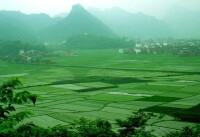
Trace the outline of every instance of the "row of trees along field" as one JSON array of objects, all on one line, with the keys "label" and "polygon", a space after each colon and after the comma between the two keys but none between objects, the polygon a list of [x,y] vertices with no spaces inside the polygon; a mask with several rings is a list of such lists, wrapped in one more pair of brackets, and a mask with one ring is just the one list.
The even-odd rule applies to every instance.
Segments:
[{"label": "row of trees along field", "polygon": [[43,57],[48,55],[49,51],[44,45],[40,44],[33,44],[27,43],[20,41],[0,41],[0,58],[5,61],[17,63],[39,63],[37,64],[45,63],[44,59],[43,61],[42,59]]},{"label": "row of trees along field", "polygon": [[[38,100],[38,95],[25,91],[16,92],[15,89],[22,88],[23,86],[21,82],[18,78],[13,78],[3,83],[0,87],[0,102],[4,105],[0,105],[0,136],[3,137],[154,137],[153,131],[146,131],[145,129],[147,121],[153,118],[159,117],[151,113],[145,113],[141,110],[126,118],[125,120],[117,119],[116,122],[119,127],[118,133],[112,130],[112,125],[108,121],[101,119],[97,119],[93,121],[82,118],[72,123],[67,127],[59,125],[54,127],[45,129],[36,125],[32,123],[27,123],[20,126],[15,126],[32,113],[28,112],[20,112],[16,113],[16,109],[14,105],[16,103],[26,103],[30,101],[35,105],[37,98]],[[200,137],[200,126],[196,126],[194,127],[186,127],[179,131],[174,131],[162,136],[164,137]],[[11,112],[15,112],[14,114]]]},{"label": "row of trees along field", "polygon": [[36,45],[27,43],[20,41],[0,41],[0,53],[1,57],[3,55],[15,55],[19,54],[20,49],[21,50],[28,51],[32,50],[44,52],[47,51],[46,47],[42,45],[38,45],[40,44]]}]

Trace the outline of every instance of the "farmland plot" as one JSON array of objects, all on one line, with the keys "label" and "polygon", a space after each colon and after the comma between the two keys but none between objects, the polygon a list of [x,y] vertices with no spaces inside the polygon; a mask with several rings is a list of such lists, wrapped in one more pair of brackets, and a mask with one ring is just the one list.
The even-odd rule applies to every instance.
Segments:
[{"label": "farmland plot", "polygon": [[[24,81],[24,89],[36,94],[40,95],[41,101],[40,99],[36,102],[36,106],[29,105],[17,105],[16,107],[18,111],[28,110],[34,113],[27,121],[34,121],[41,126],[47,127],[56,125],[57,124],[65,125],[82,117],[90,119],[102,118],[108,120],[114,124],[116,123],[115,119],[123,119],[142,108],[146,112],[160,113],[165,114],[167,118],[162,119],[153,124],[154,128],[162,130],[159,132],[171,129],[180,129],[180,127],[196,123],[200,123],[199,117],[200,91],[199,81],[200,77],[199,73],[200,67],[200,62],[194,57],[185,57],[184,62],[182,57],[175,57],[168,55],[125,55],[121,56],[117,52],[108,50],[109,51],[103,51],[101,54],[96,51],[92,52],[87,51],[81,52],[80,50],[79,56],[67,58],[55,57],[49,57],[56,63],[53,65],[43,65],[31,64],[27,65],[23,64],[11,64],[3,62],[0,69],[0,81],[4,81],[7,77],[18,76]],[[178,122],[172,117],[182,114],[182,123]],[[11,68],[19,68],[19,71]],[[92,61],[91,61],[87,58],[92,58]],[[13,74],[20,74],[18,75],[11,75]]]}]

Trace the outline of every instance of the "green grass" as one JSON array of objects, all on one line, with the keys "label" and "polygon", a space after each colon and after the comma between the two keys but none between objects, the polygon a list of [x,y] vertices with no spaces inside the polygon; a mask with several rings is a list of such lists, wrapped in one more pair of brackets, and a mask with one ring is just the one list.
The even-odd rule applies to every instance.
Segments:
[{"label": "green grass", "polygon": [[172,97],[158,96],[151,96],[153,97],[148,97],[140,99],[137,99],[137,101],[144,101],[157,102],[172,102],[180,99],[181,98]]},{"label": "green grass", "polygon": [[182,129],[183,127],[190,126],[194,126],[194,124],[190,123],[183,122],[169,121],[162,121],[164,122],[160,122],[153,125],[158,126],[165,127],[173,129]]},{"label": "green grass", "polygon": [[175,91],[181,88],[180,86],[176,86],[164,85],[159,85],[153,84],[151,83],[150,85],[146,85],[134,88],[140,90],[155,91],[160,91],[164,92]]},{"label": "green grass", "polygon": [[29,122],[33,122],[33,123],[42,127],[48,128],[46,127],[52,127],[58,125],[66,125],[66,123],[62,121],[58,120],[46,115],[42,115],[42,116],[33,117],[26,119],[23,121],[24,123]]},{"label": "green grass", "polygon": [[121,114],[113,112],[97,111],[99,112],[95,111],[93,112],[86,112],[80,113],[80,115],[87,116],[87,117],[100,118],[106,119],[112,122],[112,123],[115,122],[116,124],[116,121],[114,120],[121,118],[121,119],[125,119],[128,115],[124,114]]},{"label": "green grass", "polygon": [[57,105],[49,106],[49,108],[53,109],[68,110],[76,112],[89,111],[99,110],[98,109],[100,108],[86,106],[82,106],[71,104],[59,104]]},{"label": "green grass", "polygon": [[114,85],[106,83],[100,82],[90,82],[86,83],[77,83],[77,85],[89,87],[96,88],[110,87],[113,87]]},{"label": "green grass", "polygon": [[160,95],[167,97],[174,97],[181,98],[185,98],[195,95],[195,94],[188,93],[180,92],[176,91],[178,92],[168,92]]},{"label": "green grass", "polygon": [[154,106],[152,107],[151,107],[143,109],[144,111],[156,113],[168,114],[169,115],[178,111],[184,110],[180,108],[169,107],[159,106]]},{"label": "green grass", "polygon": [[199,94],[200,93],[200,89],[199,85],[196,85],[192,86],[188,86],[177,91],[183,93],[195,94]]},{"label": "green grass", "polygon": [[[65,113],[59,112],[57,113],[53,113],[47,114],[50,116],[56,119],[61,120],[67,123],[70,123],[75,121],[76,120],[80,119],[82,117],[86,117],[84,115],[80,115],[77,113]],[[87,117],[88,119],[93,117]]]},{"label": "green grass", "polygon": [[171,103],[167,103],[159,106],[170,107],[177,108],[181,108],[186,109],[188,108],[191,108],[191,105],[186,105],[178,104],[174,104],[172,101]]},{"label": "green grass", "polygon": [[187,105],[194,106],[199,104],[199,100],[195,100],[189,99],[185,98],[187,99],[183,99],[173,102],[173,104]]},{"label": "green grass", "polygon": [[89,103],[83,101],[81,102],[75,102],[62,104],[52,105],[48,107],[50,108],[59,109],[68,110],[77,111],[75,112],[84,111],[92,111],[101,109],[104,105],[102,104],[94,104],[94,103],[90,105],[89,104]]},{"label": "green grass", "polygon": [[122,102],[118,103],[111,103],[108,105],[106,106],[112,107],[124,109],[129,110],[131,110],[134,111],[132,110],[136,111],[140,109],[146,108],[149,106],[143,106],[136,104],[132,103],[134,104],[120,103]]},{"label": "green grass", "polygon": [[[10,63],[0,60],[0,83],[14,76],[19,76],[24,84],[24,90],[27,90],[35,94],[39,94],[42,100],[43,101],[38,100],[35,107],[31,104],[21,105],[16,105],[17,111],[29,110],[33,112],[35,117],[29,120],[37,121],[35,123],[43,123],[42,126],[52,126],[63,121],[68,123],[83,117],[91,119],[102,118],[108,120],[113,123],[115,123],[115,119],[119,118],[124,119],[134,111],[141,109],[143,109],[148,112],[162,113],[172,115],[172,113],[179,112],[183,115],[182,120],[195,122],[193,118],[198,119],[199,115],[198,111],[199,109],[198,105],[200,102],[200,88],[199,83],[200,75],[197,73],[200,69],[200,60],[196,57],[180,57],[168,55],[131,55],[126,54],[124,55],[118,54],[117,50],[80,50],[74,51],[77,56],[65,57],[67,56],[51,57],[45,58],[51,60],[56,63],[52,65],[22,64],[16,64]],[[178,122],[172,122],[166,123],[166,127],[179,128]],[[162,120],[155,126],[164,126],[166,121]],[[133,95],[150,95],[153,97],[137,96]],[[114,92],[120,94],[109,94]]]},{"label": "green grass", "polygon": [[135,108],[136,106],[136,110],[138,110],[142,108],[146,108],[156,106],[163,104],[163,102],[156,102],[142,101],[131,101],[129,102],[123,102],[123,104],[131,106]]},{"label": "green grass", "polygon": [[122,114],[131,115],[133,111],[131,110],[121,108],[113,107],[108,106],[108,107],[103,108],[101,111],[105,112],[109,112],[118,114]]},{"label": "green grass", "polygon": [[140,94],[153,95],[163,94],[163,92],[157,91],[150,91],[142,90],[128,89],[123,89],[117,88],[119,89],[111,89],[108,91],[113,92],[123,92],[121,93],[125,92],[123,93],[136,94]]},{"label": "green grass", "polygon": [[71,90],[79,90],[88,89],[88,87],[78,85],[72,84],[64,84],[62,85],[53,85],[53,87],[60,88],[65,88]]},{"label": "green grass", "polygon": [[130,96],[122,95],[108,94],[98,94],[100,95],[95,95],[87,98],[87,99],[94,100],[100,100],[114,102],[123,102],[135,100],[141,97]]}]

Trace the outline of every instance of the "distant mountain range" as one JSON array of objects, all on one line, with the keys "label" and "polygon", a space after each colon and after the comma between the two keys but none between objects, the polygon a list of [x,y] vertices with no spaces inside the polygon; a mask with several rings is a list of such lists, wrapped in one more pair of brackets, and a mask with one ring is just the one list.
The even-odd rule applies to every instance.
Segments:
[{"label": "distant mountain range", "polygon": [[14,11],[0,11],[0,40],[19,40],[31,42],[40,41],[40,42],[49,41],[53,42],[66,40],[70,37],[85,35],[91,35],[103,37],[117,37],[140,38],[174,38],[200,38],[200,12],[196,12],[187,10],[179,7],[175,7],[169,10],[163,20],[159,20],[152,16],[148,16],[141,13],[136,13],[136,14],[128,12],[119,8],[114,8],[107,10],[102,11],[97,9],[88,9],[88,11],[78,4],[73,6],[69,14],[65,13],[59,14],[53,18],[52,18],[45,14],[33,14],[27,15],[20,12]]},{"label": "distant mountain range", "polygon": [[135,38],[139,37],[142,38],[200,38],[200,12],[196,11],[191,11],[183,8],[181,7],[175,6],[170,9],[167,12],[163,20],[159,20],[152,16],[148,16],[143,14],[144,13],[131,13],[126,11],[119,8],[114,8],[102,11],[97,9],[91,8],[89,10],[92,14],[96,16],[103,22],[116,32],[118,35]]},{"label": "distant mountain range", "polygon": [[167,24],[166,22],[159,20],[152,16],[148,16],[143,14],[144,13],[138,13],[134,14],[121,9],[116,7],[111,9],[102,11],[97,9],[89,9],[89,10],[92,14],[96,16],[103,22],[107,25],[119,35],[122,36],[134,38],[165,38],[169,37],[173,35],[173,33],[170,28]]}]

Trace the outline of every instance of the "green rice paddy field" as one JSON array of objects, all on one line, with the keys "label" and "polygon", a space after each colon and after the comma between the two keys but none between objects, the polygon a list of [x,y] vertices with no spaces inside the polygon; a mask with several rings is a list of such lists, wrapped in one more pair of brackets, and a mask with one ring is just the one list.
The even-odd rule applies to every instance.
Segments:
[{"label": "green rice paddy field", "polygon": [[[18,111],[29,110],[34,114],[24,122],[31,121],[43,127],[54,126],[58,124],[67,125],[73,121],[83,117],[90,119],[102,118],[108,120],[113,124],[113,128],[117,128],[115,124],[115,119],[124,119],[133,112],[142,109],[147,112],[161,113],[167,115],[162,119],[149,120],[149,128],[156,129],[157,134],[184,127],[182,126],[200,124],[200,61],[198,57],[182,57],[167,55],[126,55],[120,54],[115,50],[91,50],[89,51],[76,51],[76,56],[65,56],[45,58],[54,62],[52,65],[25,64],[17,64],[5,62],[0,59],[0,82],[5,81],[12,77],[20,77],[24,85],[24,89],[41,96],[34,107],[32,104],[16,105]],[[176,116],[179,122],[172,116]]]}]

